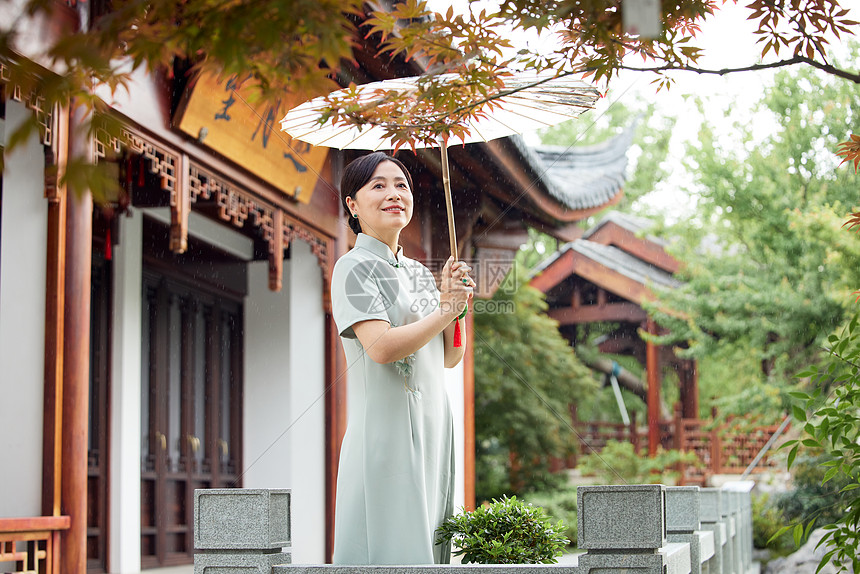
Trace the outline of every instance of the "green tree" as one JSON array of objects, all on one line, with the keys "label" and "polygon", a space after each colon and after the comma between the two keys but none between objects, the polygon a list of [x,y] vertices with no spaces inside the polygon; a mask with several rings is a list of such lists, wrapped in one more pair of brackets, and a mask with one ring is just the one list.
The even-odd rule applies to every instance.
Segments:
[{"label": "green tree", "polygon": [[762,137],[746,125],[733,124],[738,145],[728,148],[721,146],[713,129],[705,125],[699,135],[699,141],[688,149],[687,164],[698,183],[696,216],[673,227],[675,254],[686,264],[680,275],[686,285],[665,295],[664,304],[681,313],[670,315],[653,310],[672,333],[666,342],[690,341],[689,354],[702,358],[718,351],[725,356],[733,354],[725,346],[748,349],[764,375],[778,384],[817,355],[820,341],[845,320],[851,290],[860,282],[860,243],[855,235],[844,233],[841,228],[852,201],[856,201],[856,176],[838,168],[837,161],[825,150],[846,135],[846,124],[860,122],[860,93],[850,85],[822,77],[809,70],[781,72],[759,105],[771,113],[778,128]]},{"label": "green tree", "polygon": [[[384,50],[409,57],[426,57],[432,71],[423,86],[424,97],[397,108],[393,118],[389,108],[378,103],[394,102],[398,96],[390,94],[368,105],[352,95],[336,102],[332,109],[345,109],[344,121],[385,125],[405,138],[420,125],[418,139],[432,142],[441,134],[455,133],[460,119],[491,107],[502,78],[512,69],[547,71],[563,75],[585,75],[597,81],[610,81],[621,69],[655,73],[658,86],[668,86],[673,82],[666,72],[679,70],[718,75],[801,64],[858,84],[860,73],[831,64],[827,52],[829,37],[853,34],[858,25],[836,1],[801,0],[785,3],[756,0],[746,5],[750,19],[758,24],[757,34],[762,53],[749,55],[751,60],[771,54],[782,59],[711,70],[696,67],[703,51],[695,45],[701,22],[720,8],[714,0],[682,0],[661,4],[656,15],[662,29],[652,37],[632,33],[624,28],[625,3],[621,0],[590,0],[575,2],[547,2],[543,0],[505,0],[489,11],[472,8],[466,17],[449,10],[445,15],[428,11],[425,0],[405,0],[390,12],[373,14],[369,22],[371,31],[383,34]],[[511,55],[508,29],[557,33],[558,47],[538,53],[526,47]],[[843,148],[847,160],[853,159],[858,142],[850,138]],[[436,74],[444,71],[460,76],[455,82]],[[642,65],[631,65],[632,55],[641,58]]]},{"label": "green tree", "polygon": [[515,267],[506,284],[499,288],[485,306],[486,312],[478,312],[476,302],[474,349],[475,373],[475,419],[477,454],[477,494],[479,500],[497,498],[502,495],[540,489],[560,482],[550,474],[551,458],[567,456],[575,446],[575,435],[572,431],[568,405],[596,388],[592,374],[576,358],[570,345],[558,332],[557,323],[545,316],[546,306],[542,293],[527,285],[521,268]]}]

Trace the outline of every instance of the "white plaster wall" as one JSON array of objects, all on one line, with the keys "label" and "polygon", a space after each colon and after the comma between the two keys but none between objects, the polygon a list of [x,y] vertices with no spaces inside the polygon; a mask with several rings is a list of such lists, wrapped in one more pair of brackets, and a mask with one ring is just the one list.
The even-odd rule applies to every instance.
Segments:
[{"label": "white plaster wall", "polygon": [[248,264],[248,281],[249,293],[245,300],[244,408],[243,415],[245,423],[243,452],[244,460],[243,486],[247,488],[290,488],[290,462],[288,429],[290,401],[289,376],[289,289],[283,289],[279,292],[271,292],[268,287],[268,265],[264,260]]},{"label": "white plaster wall", "polygon": [[142,213],[135,209],[130,217],[121,217],[118,242],[113,251],[113,266],[114,274],[112,344],[111,434],[109,511],[110,521],[109,561],[111,572],[118,574],[139,572],[141,564],[140,531],[140,499],[141,477],[140,461],[141,397],[142,275]]},{"label": "white plaster wall", "polygon": [[463,361],[453,369],[445,369],[445,382],[453,417],[454,428],[455,458],[455,488],[454,511],[458,512],[465,504],[464,447],[465,436],[464,415],[464,378]]},{"label": "white plaster wall", "polygon": [[305,243],[295,240],[291,246],[291,259],[284,262],[283,288],[279,294],[268,289],[268,267],[266,262],[249,263],[249,293],[245,303],[245,346],[244,463],[243,486],[247,488],[292,488],[292,509],[293,563],[323,563],[325,559],[325,511],[324,320],[321,301],[322,279],[317,260]]},{"label": "white plaster wall", "polygon": [[292,507],[294,519],[293,536],[293,563],[322,563],[325,559],[325,348],[324,317],[322,305],[322,273],[317,259],[311,252],[309,245],[301,241],[294,240],[291,245],[291,259],[285,267],[284,284],[289,285],[290,299],[290,360],[289,364],[291,400],[290,418],[291,462],[292,469],[291,483],[293,490]]},{"label": "white plaster wall", "polygon": [[[44,198],[44,154],[37,137],[32,138],[7,156],[3,176],[2,219],[0,223],[0,398],[0,440],[3,456],[0,493],[0,516],[40,516],[41,510],[44,363],[47,212],[47,204]],[[7,137],[29,112],[18,102],[8,101],[6,105],[5,133]]]}]

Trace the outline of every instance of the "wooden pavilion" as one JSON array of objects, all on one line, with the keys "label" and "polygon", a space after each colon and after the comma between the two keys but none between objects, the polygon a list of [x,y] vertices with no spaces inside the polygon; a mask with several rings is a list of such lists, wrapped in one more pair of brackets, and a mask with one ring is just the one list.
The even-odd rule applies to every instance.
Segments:
[{"label": "wooden pavilion", "polygon": [[611,322],[619,325],[615,331],[600,338],[598,348],[602,353],[632,355],[645,367],[647,384],[645,394],[648,417],[648,450],[653,455],[661,443],[661,423],[667,423],[672,414],[661,407],[660,387],[664,367],[676,369],[680,383],[681,411],[684,418],[698,419],[697,371],[695,361],[677,358],[672,350],[642,339],[638,332],[661,334],[660,328],[641,306],[646,301],[653,301],[658,290],[675,288],[681,284],[672,275],[678,268],[678,262],[664,250],[663,241],[646,235],[649,221],[616,212],[610,212],[580,238],[566,244],[541,265],[531,284],[545,293],[549,307],[548,314],[560,323],[560,331],[575,345],[579,342],[577,326],[592,323]]}]

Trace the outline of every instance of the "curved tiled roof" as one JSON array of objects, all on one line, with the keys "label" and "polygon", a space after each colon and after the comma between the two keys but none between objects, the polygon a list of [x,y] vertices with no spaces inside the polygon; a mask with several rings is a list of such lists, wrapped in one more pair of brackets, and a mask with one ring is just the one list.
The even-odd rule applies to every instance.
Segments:
[{"label": "curved tiled roof", "polygon": [[572,250],[598,263],[644,285],[674,289],[682,285],[682,282],[674,278],[672,274],[642,260],[614,246],[608,246],[584,239],[577,239],[562,246],[552,255],[535,267],[532,273],[533,277],[545,270],[568,251]]},{"label": "curved tiled roof", "polygon": [[604,245],[582,239],[578,239],[569,244],[573,250],[633,280],[646,285],[652,285],[656,287],[673,288],[680,287],[684,283],[674,278],[671,274],[632,255],[616,247]]},{"label": "curved tiled roof", "polygon": [[627,157],[626,153],[632,143],[637,122],[633,122],[618,135],[606,141],[591,146],[539,146],[529,147],[519,137],[511,139],[542,179],[551,195],[558,201],[571,209],[586,209],[605,205],[620,193],[626,180]]},{"label": "curved tiled roof", "polygon": [[[587,239],[596,232],[604,225],[611,222],[635,234],[641,233],[655,226],[655,224],[652,220],[638,216],[613,210],[605,214],[596,225],[592,227],[583,234],[582,238]],[[648,240],[662,242],[659,238],[649,237]]]}]

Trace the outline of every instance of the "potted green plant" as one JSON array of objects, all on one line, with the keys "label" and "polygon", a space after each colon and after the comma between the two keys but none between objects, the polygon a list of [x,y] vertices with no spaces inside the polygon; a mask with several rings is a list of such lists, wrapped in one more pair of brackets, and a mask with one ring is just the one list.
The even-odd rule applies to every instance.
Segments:
[{"label": "potted green plant", "polygon": [[463,511],[447,519],[437,531],[437,543],[451,543],[455,549],[454,556],[462,556],[462,563],[501,564],[555,564],[570,540],[564,537],[565,527],[562,520],[553,525],[542,508],[517,500],[515,495],[509,498],[505,496],[500,500],[494,499],[491,503],[485,504],[470,512]]}]

